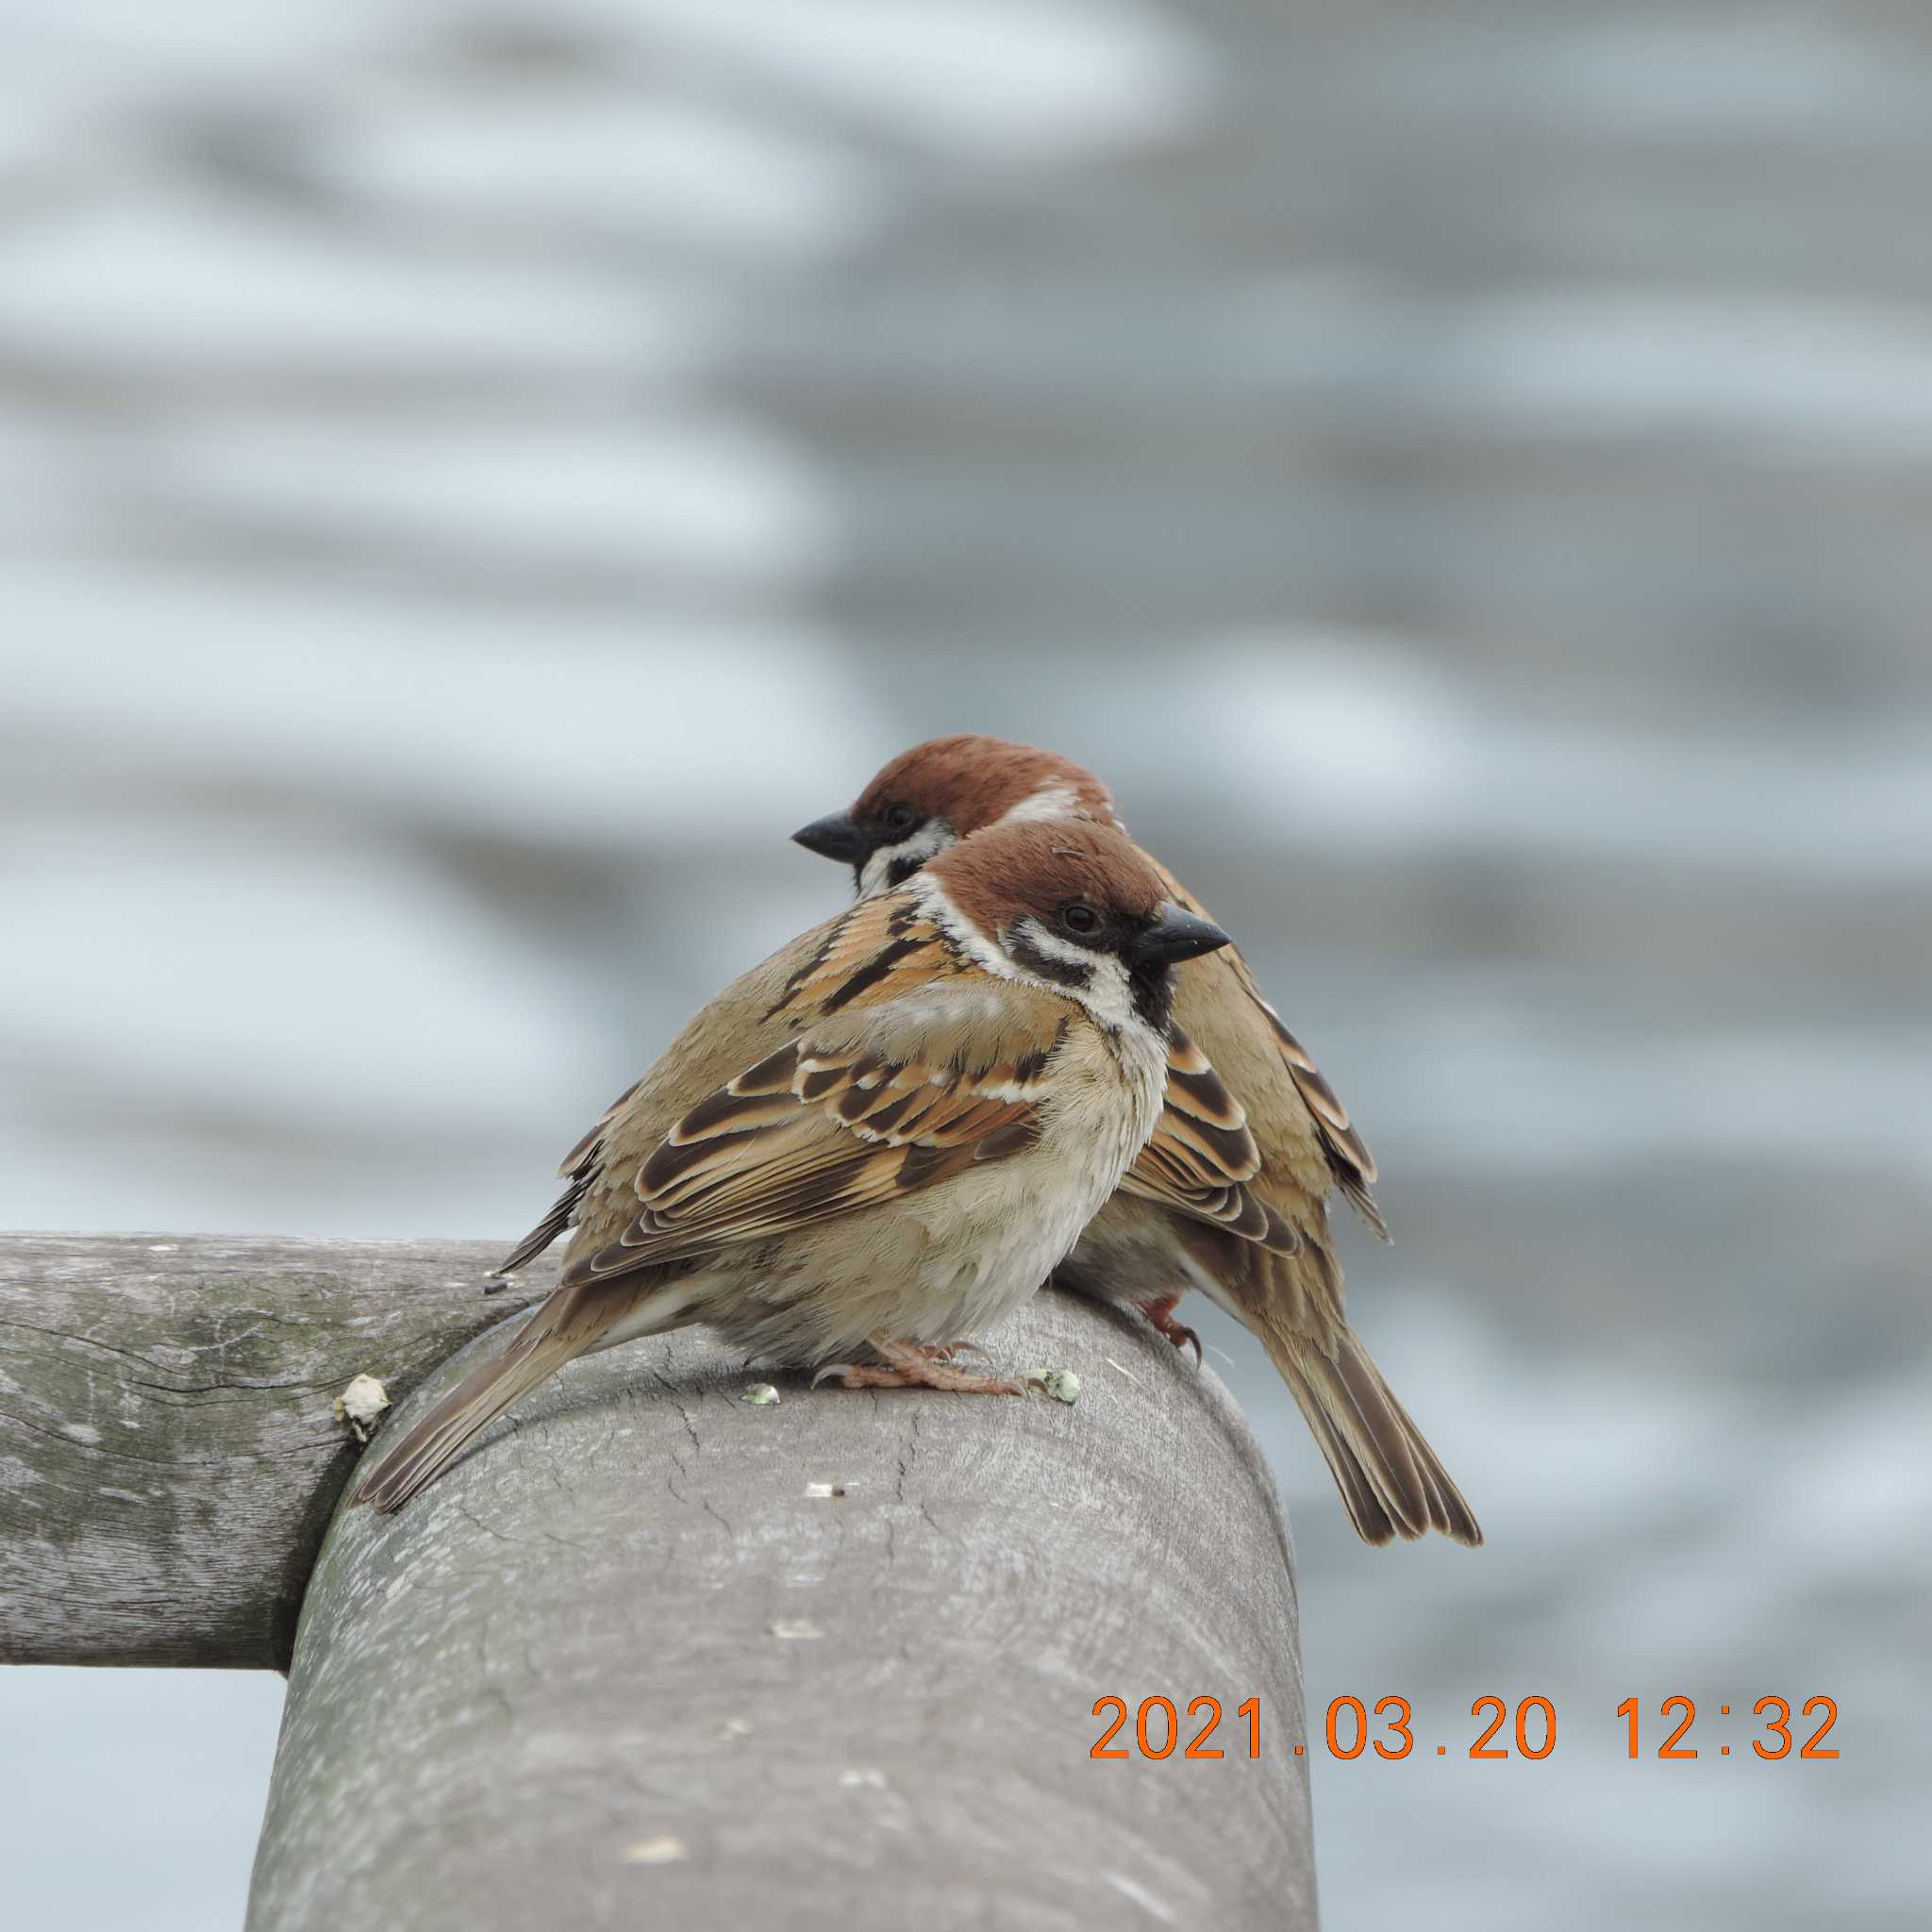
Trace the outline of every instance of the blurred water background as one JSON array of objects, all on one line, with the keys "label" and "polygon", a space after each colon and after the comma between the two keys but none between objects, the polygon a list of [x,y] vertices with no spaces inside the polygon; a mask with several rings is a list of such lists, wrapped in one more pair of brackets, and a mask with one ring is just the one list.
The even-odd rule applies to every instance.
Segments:
[{"label": "blurred water background", "polygon": [[[958,727],[1038,739],[1100,767],[1137,829],[1221,913],[1369,1132],[1398,1246],[1348,1243],[1356,1321],[1476,1505],[1490,1548],[1361,1549],[1258,1352],[1210,1326],[1291,1501],[1310,1698],[1408,1696],[1423,1748],[1407,1762],[1314,1762],[1319,1869],[1329,1928],[1924,1925],[1932,1467],[1925,1191],[1932,1170],[1932,15],[1896,2],[1278,7],[1241,0],[520,0],[393,8],[359,0],[7,0],[0,22],[0,1224],[511,1237],[546,1203],[555,1157],[721,981],[834,906],[841,880],[783,839],[908,741]],[[0,1830],[10,1919],[66,1927],[208,1928],[238,1918],[281,1695],[268,1677],[0,1673]],[[1837,1763],[1758,1762],[1740,1713],[1763,1693],[1838,1698]],[[1552,1697],[1560,1743],[1543,1763],[1469,1763],[1474,1697]],[[1626,1762],[1618,1703],[1685,1692],[1704,1707],[1696,1763]]]}]

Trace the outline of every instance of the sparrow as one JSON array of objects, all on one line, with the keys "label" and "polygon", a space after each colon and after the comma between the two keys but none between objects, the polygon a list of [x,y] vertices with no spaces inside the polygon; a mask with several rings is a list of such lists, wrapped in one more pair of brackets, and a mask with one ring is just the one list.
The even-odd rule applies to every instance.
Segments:
[{"label": "sparrow", "polygon": [[[1174,966],[1228,943],[1219,926],[1171,901],[1160,876],[1121,832],[1093,819],[1005,824],[959,841],[916,874],[807,933],[718,993],[565,1159],[563,1195],[502,1265],[508,1274],[574,1228],[558,1285],[501,1353],[461,1383],[363,1476],[352,1500],[392,1511],[432,1480],[490,1420],[575,1357],[699,1323],[748,1353],[820,1369],[850,1387],[922,1386],[963,1392],[1024,1394],[1022,1384],[954,1365],[962,1340],[1001,1322],[1045,1281],[1153,1135],[1223,1133],[1237,1164],[1254,1146],[1212,1069],[1183,1043],[1180,1091],[1170,1070]],[[1177,1151],[1173,1174],[1193,1172]]]},{"label": "sparrow", "polygon": [[[1229,1158],[1220,1172],[1230,1208],[1219,1221],[1160,1195],[1161,1185],[1208,1189],[1212,1177],[1197,1170],[1182,1179],[1166,1166],[1173,1147],[1153,1140],[1056,1275],[1058,1284],[1137,1308],[1176,1346],[1201,1344],[1173,1313],[1184,1290],[1196,1287],[1257,1336],[1302,1410],[1359,1536],[1374,1545],[1436,1529],[1467,1545],[1483,1536],[1465,1500],[1348,1324],[1325,1200],[1338,1190],[1383,1240],[1388,1231],[1372,1194],[1377,1167],[1346,1109],[1261,991],[1246,962],[1232,945],[1176,973],[1175,1030],[1224,1081],[1260,1155],[1255,1169]],[[941,864],[957,841],[1004,826],[1121,822],[1108,788],[1091,773],[1053,752],[978,735],[955,735],[922,743],[886,764],[849,809],[825,815],[792,835],[808,851],[851,866],[859,901],[898,891],[924,867]],[[1205,911],[1163,865],[1143,853],[1173,902],[1205,917]],[[1190,1149],[1199,1170],[1215,1153],[1196,1141]],[[1170,1101],[1186,1074],[1170,1068]]]}]

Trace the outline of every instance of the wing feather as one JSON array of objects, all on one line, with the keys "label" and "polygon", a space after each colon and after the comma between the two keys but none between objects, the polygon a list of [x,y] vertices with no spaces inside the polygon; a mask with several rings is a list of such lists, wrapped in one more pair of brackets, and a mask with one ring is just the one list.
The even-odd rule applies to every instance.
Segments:
[{"label": "wing feather", "polygon": [[[1262,1015],[1296,1091],[1311,1119],[1319,1144],[1334,1183],[1367,1225],[1383,1240],[1389,1240],[1389,1228],[1371,1192],[1378,1174],[1376,1162],[1341,1099],[1263,993],[1244,958],[1231,945],[1221,956],[1232,969],[1245,996]],[[1173,896],[1185,908],[1201,913],[1204,909],[1166,867],[1153,861]]]},{"label": "wing feather", "polygon": [[1123,1182],[1123,1190],[1283,1253],[1293,1253],[1301,1243],[1297,1231],[1244,1184],[1258,1175],[1262,1160],[1241,1108],[1200,1049],[1176,1026],[1171,1034],[1163,1110],[1155,1132]]},{"label": "wing feather", "polygon": [[[925,982],[949,980],[961,967],[936,924],[903,894],[858,904],[826,928],[822,939],[784,984],[775,1003],[762,1012],[762,1022],[797,1026],[811,1019],[895,998]],[[499,1266],[499,1277],[525,1265],[563,1233],[581,1223],[632,1102],[645,1083],[639,1081],[618,1097],[564,1158],[558,1173],[568,1184],[544,1217]],[[732,1116],[738,1132],[787,1118],[796,1102],[788,1086],[768,1091],[758,1086],[756,1070],[746,1070],[734,1091],[723,1091],[702,1105],[682,1126],[705,1124],[704,1106],[714,1106]],[[740,1105],[762,1096],[774,1102],[763,1110]]]},{"label": "wing feather", "polygon": [[857,1003],[870,1006],[888,1001],[936,977],[958,974],[964,967],[935,922],[912,900],[901,893],[857,904],[828,933],[823,945],[797,970],[765,1017],[768,1021],[782,1013],[820,1016],[832,1014]]},{"label": "wing feather", "polygon": [[927,976],[915,994],[826,1016],[687,1111],[639,1166],[631,1184],[640,1207],[620,1236],[572,1265],[563,1279],[576,1283],[708,1255],[729,1246],[768,1239],[935,1186],[979,1164],[1023,1154],[1038,1141],[1048,1067],[1067,1030],[1066,1004],[1055,997],[989,1004],[974,988]]}]

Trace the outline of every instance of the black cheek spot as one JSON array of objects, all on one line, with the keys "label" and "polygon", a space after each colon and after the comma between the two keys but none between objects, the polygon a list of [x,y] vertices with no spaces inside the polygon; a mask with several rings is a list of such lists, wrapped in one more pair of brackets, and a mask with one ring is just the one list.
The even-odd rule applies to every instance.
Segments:
[{"label": "black cheek spot", "polygon": [[1093,974],[1092,966],[1058,958],[1038,946],[1023,932],[1016,932],[1008,940],[1008,950],[1013,960],[1047,980],[1073,989],[1085,989],[1091,986]]}]

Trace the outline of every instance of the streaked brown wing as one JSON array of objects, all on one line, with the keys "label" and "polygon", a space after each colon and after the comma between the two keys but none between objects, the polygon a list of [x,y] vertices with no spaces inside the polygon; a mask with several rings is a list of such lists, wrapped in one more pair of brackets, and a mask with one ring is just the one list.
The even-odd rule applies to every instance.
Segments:
[{"label": "streaked brown wing", "polygon": [[1243,1184],[1257,1175],[1262,1163],[1244,1113],[1205,1055],[1177,1026],[1171,1033],[1163,1111],[1154,1133],[1122,1184],[1123,1190],[1283,1253],[1293,1253],[1301,1243],[1297,1232]]},{"label": "streaked brown wing", "polygon": [[855,1003],[869,1006],[891,999],[937,977],[950,977],[964,970],[964,963],[947,944],[940,928],[908,893],[898,891],[858,904],[828,932],[822,946],[794,973],[766,1018],[788,1012],[815,1016],[836,1013]]},{"label": "streaked brown wing", "polygon": [[619,1239],[572,1265],[563,1278],[571,1284],[701,1256],[742,1242],[764,1240],[936,1185],[976,1165],[1022,1153],[1038,1139],[1041,1082],[1067,1024],[1063,1001],[989,998],[987,988],[956,982],[935,985],[910,998],[828,1020],[775,1051],[689,1111],[641,1164],[633,1182],[641,1209]]},{"label": "streaked brown wing", "polygon": [[[1370,1191],[1379,1174],[1374,1157],[1340,1098],[1262,992],[1245,958],[1231,945],[1220,956],[1232,968],[1244,993],[1263,1016],[1296,1089],[1310,1116],[1334,1183],[1371,1229],[1386,1241],[1390,1231]],[[1174,897],[1188,909],[1205,914],[1205,909],[1158,859],[1154,865]]]},{"label": "streaked brown wing", "polygon": [[1379,1173],[1373,1155],[1334,1090],[1262,993],[1244,959],[1236,955],[1231,961],[1244,990],[1267,1020],[1298,1091],[1314,1120],[1325,1158],[1337,1186],[1368,1227],[1383,1240],[1390,1239],[1388,1226],[1370,1191]]},{"label": "streaked brown wing", "polygon": [[[823,941],[789,978],[762,1019],[797,1025],[850,1007],[873,1006],[937,979],[951,979],[962,966],[935,924],[903,892],[858,904],[826,928]],[[564,1158],[558,1173],[569,1183],[545,1215],[496,1269],[500,1278],[527,1264],[578,1221],[585,1200],[598,1185],[611,1134],[642,1082],[637,1082],[618,1097]],[[499,1278],[489,1293],[505,1285]]]}]

